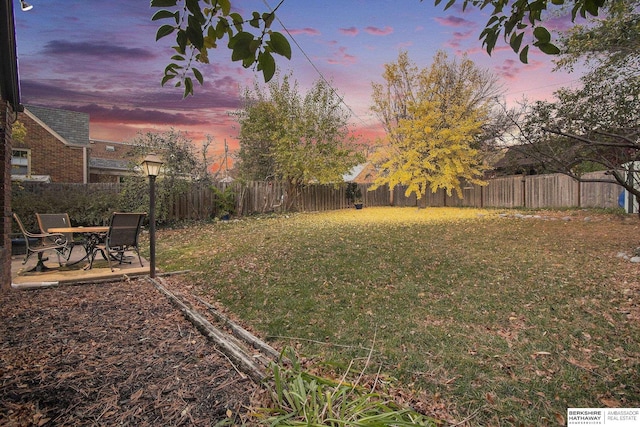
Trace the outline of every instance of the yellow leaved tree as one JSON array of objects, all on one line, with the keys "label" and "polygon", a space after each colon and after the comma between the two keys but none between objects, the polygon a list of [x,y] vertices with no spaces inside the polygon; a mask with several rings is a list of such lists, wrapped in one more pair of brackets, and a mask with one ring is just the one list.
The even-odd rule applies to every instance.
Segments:
[{"label": "yellow leaved tree", "polygon": [[373,84],[373,109],[382,121],[387,137],[387,143],[375,155],[382,172],[374,184],[374,189],[387,183],[392,188],[398,185],[405,185],[407,196],[414,192],[419,199],[429,190],[435,192],[439,189],[445,189],[450,196],[454,192],[462,198],[462,187],[465,183],[484,184],[483,176],[486,169],[485,160],[486,148],[495,137],[487,129],[496,129],[492,124],[496,119],[493,108],[501,91],[495,76],[488,72],[477,68],[471,60],[464,58],[460,61],[450,61],[444,52],[437,53],[431,66],[420,71],[410,60],[406,52],[401,52],[397,62],[385,65],[384,84]]}]

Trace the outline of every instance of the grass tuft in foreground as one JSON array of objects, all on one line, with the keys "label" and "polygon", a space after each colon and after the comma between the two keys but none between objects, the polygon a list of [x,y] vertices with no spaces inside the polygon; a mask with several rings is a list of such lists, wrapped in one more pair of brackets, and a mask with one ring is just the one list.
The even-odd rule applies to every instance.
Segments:
[{"label": "grass tuft in foreground", "polygon": [[370,390],[357,383],[346,382],[344,377],[338,381],[311,374],[303,369],[292,350],[282,352],[291,362],[290,367],[275,363],[271,365],[272,379],[270,387],[271,405],[258,411],[257,416],[264,425],[291,426],[347,426],[362,427],[385,426],[436,426],[433,420],[413,410],[401,407],[392,400],[375,391],[375,386]]}]

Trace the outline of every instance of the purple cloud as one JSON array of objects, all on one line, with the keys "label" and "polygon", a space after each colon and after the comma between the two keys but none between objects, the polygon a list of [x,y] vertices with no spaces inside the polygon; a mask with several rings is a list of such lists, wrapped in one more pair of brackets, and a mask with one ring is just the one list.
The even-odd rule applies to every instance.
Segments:
[{"label": "purple cloud", "polygon": [[200,118],[196,115],[191,114],[177,113],[139,108],[121,108],[117,106],[105,107],[95,104],[80,106],[61,106],[61,108],[69,110],[81,111],[90,115],[91,122],[108,123],[138,123],[148,125],[179,126],[202,125],[209,122],[204,117]]},{"label": "purple cloud", "polygon": [[312,36],[317,36],[321,35],[321,32],[316,29],[308,27],[304,27],[306,28],[296,29],[291,29],[290,28],[289,33],[293,35],[298,35],[300,34]]},{"label": "purple cloud", "polygon": [[347,47],[340,47],[336,53],[333,57],[328,59],[327,62],[330,64],[343,64],[341,65],[349,64],[353,64],[357,62],[356,56],[347,53]]},{"label": "purple cloud", "polygon": [[473,27],[475,26],[474,22],[455,16],[450,15],[444,18],[438,17],[435,18],[435,21],[444,26],[455,27]]},{"label": "purple cloud", "polygon": [[496,66],[494,68],[495,72],[507,80],[515,80],[517,76],[521,70],[521,66],[520,68],[521,63],[512,59],[508,59],[503,61],[502,65]]},{"label": "purple cloud", "polygon": [[389,26],[383,27],[385,28],[380,28],[371,26],[367,26],[364,30],[365,31],[369,34],[379,36],[385,36],[393,33],[393,28]]},{"label": "purple cloud", "polygon": [[468,39],[474,34],[474,30],[470,30],[465,32],[461,32],[457,31],[452,34],[452,38],[446,42],[446,46],[447,46],[453,49],[460,49],[464,41]]},{"label": "purple cloud", "polygon": [[338,31],[344,35],[351,36],[356,36],[359,32],[359,30],[355,27],[350,27],[348,28],[342,28]]},{"label": "purple cloud", "polygon": [[71,42],[64,40],[54,40],[47,43],[44,47],[44,53],[52,55],[70,55],[97,56],[107,59],[130,59],[143,60],[156,58],[154,53],[150,50],[139,48],[131,48],[100,42]]}]

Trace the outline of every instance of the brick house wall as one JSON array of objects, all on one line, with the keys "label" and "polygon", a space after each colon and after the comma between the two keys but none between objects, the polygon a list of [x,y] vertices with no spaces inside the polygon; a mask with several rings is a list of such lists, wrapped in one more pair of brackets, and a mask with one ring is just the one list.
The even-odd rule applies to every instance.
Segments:
[{"label": "brick house wall", "polygon": [[[2,219],[0,222],[0,229],[2,229],[2,246],[0,246],[0,281],[0,290],[7,291],[11,288],[11,239],[10,235],[11,231],[11,173],[3,173],[2,186],[0,193],[0,205],[2,205]],[[11,171],[11,117],[13,117],[14,113],[9,103],[4,100],[0,100],[0,110],[5,114],[0,114],[0,142],[2,145],[0,152],[0,160],[4,167],[4,171]]]},{"label": "brick house wall", "polygon": [[[31,175],[49,175],[52,182],[67,183],[87,183],[86,145],[69,143],[37,117],[30,113],[27,106],[25,112],[19,114],[19,119],[24,125],[27,132],[24,142],[15,142],[13,148],[21,148],[30,149],[31,155]],[[88,145],[88,115],[86,121],[86,141]],[[68,125],[67,120],[64,125]]]}]

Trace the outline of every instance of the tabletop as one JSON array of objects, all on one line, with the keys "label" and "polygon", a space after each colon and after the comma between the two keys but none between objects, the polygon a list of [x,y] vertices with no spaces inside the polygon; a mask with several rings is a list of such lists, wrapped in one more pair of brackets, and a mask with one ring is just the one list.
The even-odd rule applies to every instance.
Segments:
[{"label": "tabletop", "polygon": [[109,230],[109,226],[89,226],[83,227],[82,225],[78,227],[57,227],[46,229],[50,233],[107,233]]}]

